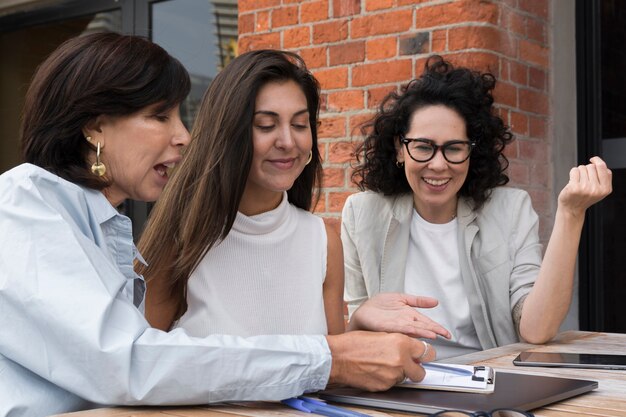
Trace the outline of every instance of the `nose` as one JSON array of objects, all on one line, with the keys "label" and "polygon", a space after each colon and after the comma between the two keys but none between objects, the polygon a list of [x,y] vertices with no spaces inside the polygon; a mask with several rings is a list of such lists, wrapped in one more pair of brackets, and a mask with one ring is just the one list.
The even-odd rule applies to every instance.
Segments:
[{"label": "nose", "polygon": [[430,169],[437,170],[445,169],[447,166],[447,162],[444,157],[442,148],[438,148],[435,153],[434,157],[429,161],[428,160],[428,165]]},{"label": "nose", "polygon": [[285,124],[285,125],[276,130],[277,134],[276,140],[275,142],[275,146],[280,149],[290,149],[295,145],[295,141],[293,135],[290,124]]},{"label": "nose", "polygon": [[177,146],[186,146],[190,143],[191,137],[189,132],[184,124],[180,118],[181,117],[177,117],[177,122],[175,128],[173,139],[173,144]]}]

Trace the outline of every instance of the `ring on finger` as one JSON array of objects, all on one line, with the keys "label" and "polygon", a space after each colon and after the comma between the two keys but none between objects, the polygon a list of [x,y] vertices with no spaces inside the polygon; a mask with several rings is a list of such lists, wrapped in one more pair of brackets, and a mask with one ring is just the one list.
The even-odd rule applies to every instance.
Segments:
[{"label": "ring on finger", "polygon": [[423,343],[424,347],[424,350],[420,356],[416,359],[420,360],[427,356],[430,349],[430,345],[426,342],[422,340],[419,340]]},{"label": "ring on finger", "polygon": [[400,380],[397,382],[400,383],[404,382],[407,378],[405,373],[403,370]]}]

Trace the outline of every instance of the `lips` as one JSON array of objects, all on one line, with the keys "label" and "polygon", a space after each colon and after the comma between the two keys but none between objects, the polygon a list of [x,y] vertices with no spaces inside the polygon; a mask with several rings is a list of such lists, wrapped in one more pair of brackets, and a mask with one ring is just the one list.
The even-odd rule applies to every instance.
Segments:
[{"label": "lips", "polygon": [[282,158],[280,159],[276,159],[268,160],[271,164],[277,168],[282,169],[289,169],[293,167],[295,163],[296,159],[297,158]]},{"label": "lips", "polygon": [[176,164],[176,162],[164,162],[166,163],[161,163],[154,166],[154,168],[158,174],[162,177],[167,177],[167,174],[168,170],[174,168]]}]

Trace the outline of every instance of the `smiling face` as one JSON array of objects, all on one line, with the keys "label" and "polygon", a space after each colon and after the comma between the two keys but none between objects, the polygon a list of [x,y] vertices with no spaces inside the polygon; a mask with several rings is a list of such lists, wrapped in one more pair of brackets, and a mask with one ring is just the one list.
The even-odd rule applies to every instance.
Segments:
[{"label": "smiling face", "polygon": [[296,82],[289,80],[268,83],[261,87],[256,98],[252,129],[253,157],[249,175],[239,208],[242,213],[249,215],[261,213],[277,207],[281,200],[283,192],[291,188],[307,163],[312,146],[312,135],[306,96],[300,87]]},{"label": "smiling face", "polygon": [[[456,213],[458,193],[465,181],[469,168],[469,159],[459,164],[452,164],[445,160],[439,149],[433,158],[426,162],[417,162],[410,158],[404,145],[398,146],[397,160],[404,163],[404,168],[407,179],[413,193],[414,206],[421,217],[432,223],[445,223],[451,220]],[[452,140],[467,140],[466,126],[463,118],[455,111],[443,105],[431,105],[416,110],[412,115],[409,122],[409,128],[405,136],[409,138],[421,138],[433,140],[436,145],[441,145]]]},{"label": "smiling face", "polygon": [[[91,143],[96,147],[97,141],[101,142],[101,160],[106,166],[106,176],[113,183],[103,191],[105,196],[115,207],[128,198],[140,201],[155,201],[160,195],[168,179],[167,171],[180,161],[182,147],[188,144],[190,140],[189,133],[181,121],[178,106],[168,110],[157,112],[158,107],[156,104],[144,108],[130,115],[120,116],[100,115],[91,128],[85,129],[85,134],[91,137]],[[89,158],[92,163],[95,159],[95,151]]]}]

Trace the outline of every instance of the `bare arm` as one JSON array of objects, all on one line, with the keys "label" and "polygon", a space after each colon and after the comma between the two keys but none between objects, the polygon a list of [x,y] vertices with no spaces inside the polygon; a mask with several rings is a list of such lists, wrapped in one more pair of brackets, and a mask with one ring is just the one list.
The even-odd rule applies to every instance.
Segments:
[{"label": "bare arm", "polygon": [[171,293],[168,282],[164,279],[169,272],[165,272],[146,277],[145,316],[151,326],[161,330],[168,331],[171,327],[178,310],[178,304]]},{"label": "bare arm", "polygon": [[520,324],[520,334],[523,339],[531,343],[544,343],[554,337],[569,308],[572,295],[575,264],[586,209],[608,195],[612,191],[611,180],[611,172],[600,158],[592,157],[590,165],[575,167],[570,172],[570,180],[559,195],[554,227],[546,251],[539,274],[532,290],[524,302]]},{"label": "bare arm", "polygon": [[323,291],[324,305],[329,335],[342,334],[345,330],[344,325],[343,302],[344,276],[344,271],[343,254],[341,240],[337,234],[330,226],[326,224],[327,244],[327,262],[326,275],[323,287]]}]

